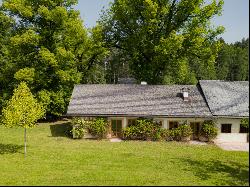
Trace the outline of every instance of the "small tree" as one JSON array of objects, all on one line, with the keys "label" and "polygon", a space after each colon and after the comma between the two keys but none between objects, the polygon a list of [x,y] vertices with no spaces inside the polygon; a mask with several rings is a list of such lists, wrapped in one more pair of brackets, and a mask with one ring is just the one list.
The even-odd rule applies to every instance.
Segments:
[{"label": "small tree", "polygon": [[3,109],[2,114],[2,124],[9,128],[16,127],[23,127],[24,129],[24,153],[26,157],[26,130],[27,128],[31,128],[35,126],[38,119],[42,118],[44,116],[45,112],[44,108],[41,106],[33,96],[25,82],[21,82],[17,89],[14,90],[14,93],[12,97],[7,103],[6,107]]}]

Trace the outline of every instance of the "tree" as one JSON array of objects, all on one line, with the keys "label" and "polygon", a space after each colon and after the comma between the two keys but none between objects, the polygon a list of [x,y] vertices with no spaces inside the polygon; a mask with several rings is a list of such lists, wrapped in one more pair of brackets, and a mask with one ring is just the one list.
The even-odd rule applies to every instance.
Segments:
[{"label": "tree", "polygon": [[188,84],[197,82],[197,79],[216,79],[216,73],[214,64],[220,45],[220,41],[217,41],[217,36],[224,31],[224,27],[213,28],[210,23],[211,18],[222,13],[223,0],[219,0],[218,3],[214,0],[210,4],[203,0],[195,0],[191,1],[183,0],[135,0],[115,0],[110,9],[104,12],[100,20],[100,24],[104,26],[104,38],[110,48],[114,47],[120,50],[124,54],[129,56],[129,65],[134,77],[140,81],[146,81],[150,84],[169,83]]},{"label": "tree", "polygon": [[218,54],[218,56],[216,60],[216,70],[217,78],[220,80],[228,80],[228,78],[230,74],[230,64],[232,64],[232,59],[234,54],[234,50],[232,46],[228,45],[224,42],[222,47]]},{"label": "tree", "polygon": [[243,49],[248,49],[249,47],[249,38],[244,38],[240,41],[235,42],[234,46],[235,45],[237,47],[239,47]]},{"label": "tree", "polygon": [[102,27],[98,25],[88,31],[83,25],[79,11],[74,10],[73,7],[77,2],[76,0],[3,0],[2,7],[0,11],[5,17],[14,21],[14,26],[11,32],[9,41],[5,46],[9,52],[5,56],[7,60],[0,62],[4,64],[0,68],[4,67],[3,77],[6,79],[2,79],[0,74],[0,85],[8,85],[8,89],[4,88],[10,97],[14,88],[22,81],[26,81],[29,87],[40,102],[41,101],[46,109],[47,115],[60,116],[65,113],[74,85],[75,84],[92,82],[96,83],[101,79],[98,77],[93,80],[92,73],[100,69],[98,65],[102,64],[102,60],[108,52],[103,46],[102,33]]},{"label": "tree", "polygon": [[237,81],[244,81],[249,80],[249,75],[248,77],[249,71],[249,64],[248,39],[245,40],[244,37],[241,42],[236,42],[233,44],[228,44],[224,42],[216,60],[216,68],[217,78],[222,80]]},{"label": "tree", "polygon": [[9,128],[16,127],[20,127],[24,128],[24,151],[26,157],[26,139],[27,141],[26,133],[26,129],[34,127],[36,124],[37,120],[43,117],[45,112],[44,108],[41,106],[33,96],[25,82],[21,82],[17,89],[14,90],[14,93],[12,97],[7,103],[6,107],[3,108],[2,115],[2,124]]},{"label": "tree", "polygon": [[128,59],[125,53],[124,55],[119,49],[113,48],[111,49],[110,50],[110,55],[108,59],[106,59],[105,69],[106,81],[106,82],[110,84],[114,84],[118,83],[118,79],[121,78],[132,78],[131,72],[129,66],[127,62]]},{"label": "tree", "polygon": [[0,11],[0,114],[1,112],[1,106],[4,105],[4,101],[9,98],[7,98],[9,89],[8,84],[8,82],[10,75],[9,75],[7,70],[12,68],[11,67],[10,64],[6,63],[8,62],[8,51],[6,46],[9,42],[10,37],[13,25],[13,20],[4,14]]}]

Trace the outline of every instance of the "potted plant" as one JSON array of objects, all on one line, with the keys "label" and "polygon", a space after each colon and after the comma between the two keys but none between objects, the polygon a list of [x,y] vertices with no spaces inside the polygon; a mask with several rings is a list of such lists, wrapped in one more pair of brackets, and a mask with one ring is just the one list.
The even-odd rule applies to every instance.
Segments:
[{"label": "potted plant", "polygon": [[218,130],[215,126],[215,125],[214,121],[210,120],[207,120],[202,123],[201,130],[199,136],[199,140],[202,141],[207,142],[211,142],[218,134]]},{"label": "potted plant", "polygon": [[179,129],[180,131],[180,140],[183,141],[190,141],[192,133],[193,133],[192,130],[192,128],[187,123],[183,123],[185,124],[180,125]]}]

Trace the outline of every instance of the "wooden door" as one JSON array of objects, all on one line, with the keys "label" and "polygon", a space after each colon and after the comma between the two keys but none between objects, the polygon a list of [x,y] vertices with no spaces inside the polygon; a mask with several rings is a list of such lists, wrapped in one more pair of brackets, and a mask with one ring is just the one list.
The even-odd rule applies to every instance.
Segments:
[{"label": "wooden door", "polygon": [[122,120],[111,120],[111,125],[112,137],[121,137],[122,135]]},{"label": "wooden door", "polygon": [[199,138],[200,126],[200,122],[190,122],[190,125],[192,129],[193,133],[193,134],[191,138],[191,139],[196,140],[200,139]]}]

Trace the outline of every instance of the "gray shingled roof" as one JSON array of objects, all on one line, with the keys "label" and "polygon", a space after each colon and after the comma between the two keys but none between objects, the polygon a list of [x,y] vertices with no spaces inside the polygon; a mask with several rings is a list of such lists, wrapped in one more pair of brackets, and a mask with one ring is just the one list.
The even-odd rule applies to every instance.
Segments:
[{"label": "gray shingled roof", "polygon": [[[73,91],[70,103],[68,107],[67,116],[72,116],[136,116],[140,117],[145,116],[163,116],[186,117],[207,117],[212,115],[201,93],[196,86],[187,86],[175,85],[171,86],[161,85],[130,85],[126,84],[108,85],[76,85]],[[180,94],[182,88],[189,88],[190,102],[184,102]]]},{"label": "gray shingled roof", "polygon": [[221,116],[240,117],[244,117],[249,116],[249,82],[247,81],[235,81],[231,82],[227,81],[209,80],[203,80],[199,81],[200,85],[205,97],[211,112],[215,116]]}]

